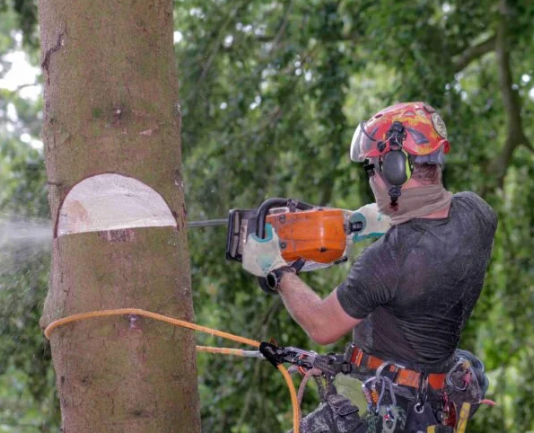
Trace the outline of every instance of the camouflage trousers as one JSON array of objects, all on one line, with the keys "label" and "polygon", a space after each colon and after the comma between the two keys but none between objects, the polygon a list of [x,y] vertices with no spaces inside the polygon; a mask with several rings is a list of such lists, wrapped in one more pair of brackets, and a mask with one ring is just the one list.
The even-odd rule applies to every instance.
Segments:
[{"label": "camouflage trousers", "polygon": [[393,409],[395,422],[383,421],[389,418],[383,413],[368,413],[360,418],[359,410],[349,399],[339,394],[331,394],[321,403],[317,409],[301,420],[300,433],[411,433],[426,432],[428,426],[438,424],[431,406],[427,401],[422,412],[414,411],[414,402],[404,399],[398,402],[398,406]]},{"label": "camouflage trousers", "polygon": [[[326,401],[322,402],[316,410],[301,420],[300,433],[367,433],[367,424],[360,418],[358,407],[354,406],[348,398],[338,394],[332,394],[326,397]],[[292,429],[291,431],[287,433],[293,433]]]}]

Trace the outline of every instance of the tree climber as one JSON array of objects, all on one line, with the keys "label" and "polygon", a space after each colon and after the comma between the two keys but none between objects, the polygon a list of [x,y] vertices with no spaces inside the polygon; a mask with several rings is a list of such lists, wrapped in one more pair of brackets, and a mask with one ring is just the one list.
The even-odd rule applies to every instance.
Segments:
[{"label": "tree climber", "polygon": [[437,425],[436,431],[452,431],[454,419],[459,417],[459,406],[454,407],[449,402],[462,393],[473,394],[467,373],[471,372],[479,388],[470,416],[475,411],[487,387],[482,365],[470,352],[457,350],[461,332],[481,292],[497,223],[496,214],[486,202],[472,192],[453,194],[442,186],[442,168],[449,146],[445,124],[435,110],[424,102],[397,104],[380,111],[369,120],[360,124],[354,133],[350,153],[351,159],[364,164],[377,205],[368,205],[353,214],[353,218],[365,219],[365,227],[359,238],[380,233],[384,214],[390,217],[391,226],[381,238],[365,249],[352,266],[348,277],[323,300],[297,276],[296,271],[281,258],[277,234],[270,229],[271,236],[261,240],[250,234],[244,249],[243,268],[256,276],[265,277],[269,274],[278,278],[278,292],[291,315],[315,342],[323,345],[335,342],[352,330],[354,339],[346,355],[356,369],[356,376],[367,381],[368,413],[364,422],[358,415],[358,410],[343,396],[332,396],[302,422],[302,432],[426,432],[428,426]]}]

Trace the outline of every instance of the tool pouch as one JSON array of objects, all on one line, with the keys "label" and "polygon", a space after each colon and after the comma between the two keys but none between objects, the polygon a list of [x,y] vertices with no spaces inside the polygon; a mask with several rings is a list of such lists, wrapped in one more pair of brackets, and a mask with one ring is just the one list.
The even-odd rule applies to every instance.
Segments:
[{"label": "tool pouch", "polygon": [[407,420],[405,430],[407,432],[426,432],[428,427],[437,424],[437,420],[436,419],[430,402],[425,403],[421,406],[415,401],[411,401],[408,407],[407,412]]},{"label": "tool pouch", "polygon": [[455,354],[455,365],[447,375],[447,384],[445,390],[449,399],[455,406],[458,412],[463,403],[466,402],[471,403],[470,418],[474,415],[480,405],[481,400],[484,399],[488,386],[488,382],[483,363],[474,355],[468,351],[464,350],[457,350]]},{"label": "tool pouch", "polygon": [[[322,402],[316,410],[305,417],[301,422],[300,429],[301,433],[366,433],[367,429],[367,424],[359,417],[359,409],[351,403],[349,399],[339,394],[331,394],[327,396],[326,401]],[[293,429],[291,431],[287,433],[293,433]]]}]

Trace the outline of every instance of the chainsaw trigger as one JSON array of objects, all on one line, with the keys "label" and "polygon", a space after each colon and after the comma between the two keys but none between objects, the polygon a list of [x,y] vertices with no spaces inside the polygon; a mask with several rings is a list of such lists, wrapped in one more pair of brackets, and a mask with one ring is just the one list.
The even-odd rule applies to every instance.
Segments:
[{"label": "chainsaw trigger", "polygon": [[297,275],[304,266],[306,262],[306,260],[302,258],[300,258],[298,259],[289,266],[294,269]]}]

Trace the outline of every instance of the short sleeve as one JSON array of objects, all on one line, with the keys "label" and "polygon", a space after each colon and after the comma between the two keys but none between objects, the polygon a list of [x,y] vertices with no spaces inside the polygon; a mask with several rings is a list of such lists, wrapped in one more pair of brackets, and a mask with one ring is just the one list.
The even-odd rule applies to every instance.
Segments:
[{"label": "short sleeve", "polygon": [[364,250],[353,265],[347,278],[336,290],[338,299],[345,312],[354,318],[361,319],[365,318],[379,306],[387,304],[393,300],[396,287],[397,264],[388,244],[382,238]]},{"label": "short sleeve", "polygon": [[470,208],[479,215],[479,216],[488,226],[494,233],[497,226],[498,220],[497,215],[490,205],[483,200],[483,199],[473,192],[462,192],[454,195],[455,198],[462,200],[467,203]]}]

